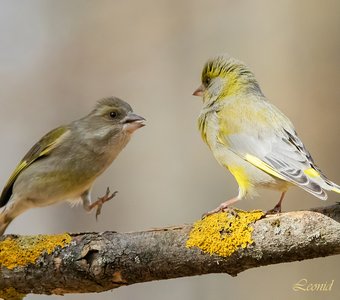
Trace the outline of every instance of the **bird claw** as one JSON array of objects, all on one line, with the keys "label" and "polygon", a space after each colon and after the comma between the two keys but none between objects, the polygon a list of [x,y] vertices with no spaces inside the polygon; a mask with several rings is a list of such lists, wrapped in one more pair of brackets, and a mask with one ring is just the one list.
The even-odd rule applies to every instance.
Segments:
[{"label": "bird claw", "polygon": [[99,215],[100,215],[103,204],[108,201],[115,197],[118,192],[119,191],[116,191],[111,194],[109,187],[108,187],[104,196],[98,198],[97,201],[93,202],[90,207],[91,209],[97,206],[96,214],[95,215],[97,220]]},{"label": "bird claw", "polygon": [[216,208],[203,214],[202,217],[202,219],[206,217],[216,213],[223,212],[230,207],[226,206],[223,206],[221,205]]},{"label": "bird claw", "polygon": [[282,209],[281,208],[282,202],[284,198],[286,192],[282,192],[279,202],[277,203],[273,209],[267,211],[265,214],[266,215],[276,214],[281,213]]},{"label": "bird claw", "polygon": [[265,215],[269,215],[281,213],[281,205],[277,205],[272,209],[268,210],[265,214]]},{"label": "bird claw", "polygon": [[202,215],[202,219],[213,214],[221,212],[227,212],[228,214],[228,218],[231,217],[237,217],[238,215],[237,209],[236,209],[232,207],[227,205],[225,206],[220,205],[220,206],[213,210],[206,213]]},{"label": "bird claw", "polygon": [[222,203],[216,208],[215,209],[203,214],[202,217],[202,219],[210,215],[220,212],[225,212],[227,210],[232,210],[234,209],[230,208],[231,205],[238,201],[238,198],[236,197],[231,199],[230,199]]}]

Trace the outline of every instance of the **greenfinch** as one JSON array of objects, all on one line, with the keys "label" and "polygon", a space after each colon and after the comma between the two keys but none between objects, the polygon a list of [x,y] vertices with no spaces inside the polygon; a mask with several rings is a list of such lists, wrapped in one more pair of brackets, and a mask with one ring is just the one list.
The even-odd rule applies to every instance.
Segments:
[{"label": "greenfinch", "polygon": [[84,209],[88,211],[97,206],[97,216],[100,212],[101,207],[104,202],[110,200],[116,193],[110,194],[108,189],[105,196],[92,203],[90,192],[95,179],[109,166],[129,141],[132,134],[135,130],[144,126],[144,118],[134,114],[130,105],[121,99],[114,97],[101,99],[92,111],[86,116],[67,125],[61,126],[51,131],[41,138],[28,152],[17,166],[4,188],[0,197],[0,207],[4,207],[0,214],[0,235],[2,235],[12,220],[25,211],[30,208],[46,206],[66,200],[72,201],[81,199]]},{"label": "greenfinch", "polygon": [[279,191],[281,195],[279,201],[271,212],[281,212],[282,201],[288,188],[295,185],[323,200],[328,199],[325,190],[340,193],[340,187],[328,179],[315,164],[310,154],[298,136],[291,121],[277,108],[269,102],[262,92],[253,72],[242,62],[225,54],[213,58],[207,61],[203,69],[201,77],[201,85],[194,91],[193,95],[202,97],[203,105],[198,120],[198,126],[203,140],[209,147],[219,164],[227,168],[237,181],[239,188],[239,192],[237,196],[221,204],[215,209],[206,214],[211,214],[225,209],[234,203],[246,197],[257,195],[257,188],[267,188]]}]

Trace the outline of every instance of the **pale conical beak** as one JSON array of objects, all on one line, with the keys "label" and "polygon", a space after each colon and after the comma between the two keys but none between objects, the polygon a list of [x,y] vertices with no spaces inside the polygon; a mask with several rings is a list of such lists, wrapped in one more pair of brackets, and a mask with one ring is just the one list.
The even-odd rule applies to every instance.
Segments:
[{"label": "pale conical beak", "polygon": [[128,115],[121,121],[123,124],[136,122],[143,123],[144,120],[145,122],[145,118],[142,117],[136,114],[132,113],[128,113]]},{"label": "pale conical beak", "polygon": [[127,132],[131,133],[140,128],[146,125],[144,124],[145,118],[131,112],[126,116],[126,117],[121,120],[121,123],[124,124],[123,129],[124,130],[129,131]]},{"label": "pale conical beak", "polygon": [[205,90],[205,88],[203,84],[201,84],[193,93],[194,96],[203,96],[203,94]]}]

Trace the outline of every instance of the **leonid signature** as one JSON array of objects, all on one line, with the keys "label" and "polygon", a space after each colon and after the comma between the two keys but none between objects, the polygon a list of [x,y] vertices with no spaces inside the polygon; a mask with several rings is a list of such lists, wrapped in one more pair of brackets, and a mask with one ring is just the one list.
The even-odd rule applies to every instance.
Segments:
[{"label": "leonid signature", "polygon": [[295,283],[292,288],[293,288],[294,291],[315,292],[327,292],[331,291],[334,283],[334,279],[329,282],[315,283],[310,283],[306,278],[302,278],[302,279]]}]

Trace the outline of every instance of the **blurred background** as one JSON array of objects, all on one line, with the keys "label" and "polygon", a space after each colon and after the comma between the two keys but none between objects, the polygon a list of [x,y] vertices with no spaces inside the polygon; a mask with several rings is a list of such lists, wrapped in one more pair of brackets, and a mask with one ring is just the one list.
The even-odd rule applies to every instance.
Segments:
[{"label": "blurred background", "polygon": [[[104,195],[107,185],[120,193],[106,205],[97,223],[94,214],[88,214],[80,207],[71,208],[67,203],[29,211],[17,218],[8,229],[8,233],[27,234],[114,230],[124,232],[194,222],[205,212],[237,194],[237,186],[233,178],[216,162],[208,148],[202,141],[197,128],[197,118],[202,104],[200,99],[191,95],[200,82],[201,68],[209,57],[226,52],[246,62],[255,73],[265,95],[293,121],[300,136],[318,164],[331,179],[340,184],[339,166],[340,62],[340,2],[335,0],[230,1],[176,0],[113,1],[69,0],[0,0],[0,186],[4,185],[17,163],[34,143],[44,134],[55,127],[81,117],[90,111],[97,100],[106,96],[115,95],[129,101],[135,112],[147,118],[147,126],[136,132],[129,144],[109,169],[94,184],[93,197]],[[339,255],[300,262],[275,265],[249,270],[234,278],[222,274],[201,276],[134,285],[100,294],[81,295],[82,299],[246,299],[340,299],[340,282]],[[329,192],[329,201],[323,202],[300,189],[291,189],[282,205],[284,210],[298,210],[334,204],[340,196]],[[258,199],[241,201],[237,206],[243,209],[271,209],[277,202],[279,193],[263,191]],[[331,292],[308,293],[294,292],[291,286],[302,278],[319,283],[335,281]],[[61,297],[29,295],[27,299],[58,299]],[[80,295],[67,295],[62,299],[79,299]]]}]

